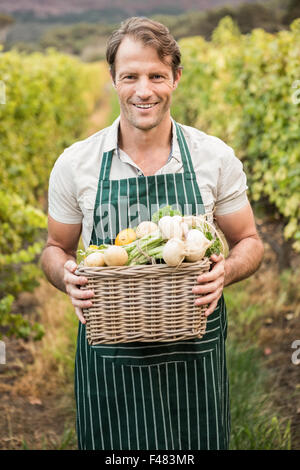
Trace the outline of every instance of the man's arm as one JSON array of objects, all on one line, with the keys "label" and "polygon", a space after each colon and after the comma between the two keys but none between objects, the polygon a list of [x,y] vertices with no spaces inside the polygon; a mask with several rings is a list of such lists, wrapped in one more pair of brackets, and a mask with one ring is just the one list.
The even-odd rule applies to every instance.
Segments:
[{"label": "man's arm", "polygon": [[76,261],[76,252],[81,232],[81,224],[66,224],[58,222],[49,216],[48,217],[48,238],[41,257],[41,262],[42,268],[47,278],[55,287],[64,292],[66,292],[66,288],[64,280],[64,265],[68,259]]},{"label": "man's arm", "polygon": [[264,248],[263,244],[257,232],[252,209],[249,202],[245,207],[234,213],[216,217],[217,223],[225,236],[229,246],[229,254],[225,261],[225,273],[224,286],[226,286],[246,278],[253,274],[259,267],[263,258]]},{"label": "man's arm", "polygon": [[73,274],[77,268],[76,259],[76,253],[82,229],[82,224],[64,224],[56,221],[49,216],[48,219],[48,237],[46,245],[41,256],[41,266],[46,276],[50,283],[60,290],[68,294],[75,308],[75,312],[81,322],[85,323],[82,313],[82,308],[91,306],[91,301],[89,299],[93,296],[93,292],[81,290],[78,286],[84,285],[89,281],[84,277]]},{"label": "man's arm", "polygon": [[210,272],[200,275],[197,279],[199,286],[195,286],[192,291],[195,294],[200,294],[203,296],[195,300],[196,305],[209,304],[206,315],[211,314],[216,307],[225,286],[232,284],[248,277],[256,271],[259,267],[263,258],[264,248],[263,244],[257,233],[255,222],[252,209],[249,203],[244,207],[235,213],[216,217],[217,224],[224,234],[228,242],[230,251],[228,256],[225,260],[223,255],[212,255],[211,259],[215,264]]}]

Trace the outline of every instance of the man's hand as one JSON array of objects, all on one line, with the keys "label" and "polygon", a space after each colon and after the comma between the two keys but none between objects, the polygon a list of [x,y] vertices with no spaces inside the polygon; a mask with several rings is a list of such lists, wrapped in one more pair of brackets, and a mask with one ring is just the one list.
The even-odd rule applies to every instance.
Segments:
[{"label": "man's hand", "polygon": [[64,281],[67,293],[71,299],[71,301],[75,308],[75,312],[79,320],[84,324],[86,323],[82,311],[83,308],[87,308],[92,306],[92,303],[90,299],[94,296],[94,292],[91,290],[81,290],[79,286],[83,286],[87,284],[88,280],[86,277],[74,274],[77,268],[77,264],[72,260],[68,260],[64,265]]},{"label": "man's hand", "polygon": [[225,275],[225,260],[222,254],[218,255],[214,254],[210,258],[214,263],[212,270],[199,276],[196,281],[201,285],[193,287],[192,292],[195,294],[202,294],[203,296],[195,300],[195,305],[203,305],[208,304],[208,307],[205,313],[206,316],[210,315],[215,309],[217,307],[218,301],[222,294],[224,285]]}]

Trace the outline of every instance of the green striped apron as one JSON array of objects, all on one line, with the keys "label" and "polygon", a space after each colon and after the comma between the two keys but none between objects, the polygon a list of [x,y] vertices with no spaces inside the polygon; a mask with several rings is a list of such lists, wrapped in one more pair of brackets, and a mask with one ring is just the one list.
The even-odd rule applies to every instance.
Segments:
[{"label": "green striped apron", "polygon": [[[75,368],[76,423],[79,449],[132,450],[178,450],[227,449],[229,444],[230,422],[228,383],[225,354],[225,341],[227,333],[226,306],[222,295],[215,310],[208,318],[206,335],[202,338],[163,343],[150,343],[104,344],[89,346],[85,334],[85,325],[79,324]],[[94,210],[94,223],[90,244],[113,243],[117,233],[126,227],[134,227],[143,220],[150,220],[154,211],[167,204],[178,208],[186,215],[205,213],[191,158],[181,127],[176,122],[176,130],[184,172],[115,180],[109,180],[113,151],[107,152],[103,155]]]}]

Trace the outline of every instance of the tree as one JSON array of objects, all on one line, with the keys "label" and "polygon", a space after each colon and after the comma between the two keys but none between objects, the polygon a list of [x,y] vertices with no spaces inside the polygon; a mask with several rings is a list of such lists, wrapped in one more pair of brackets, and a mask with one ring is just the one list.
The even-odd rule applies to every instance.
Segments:
[{"label": "tree", "polygon": [[4,14],[0,14],[0,30],[1,30],[8,27],[9,26],[11,26],[15,21],[11,16],[5,15]]},{"label": "tree", "polygon": [[295,19],[300,18],[300,5],[299,0],[290,0],[289,5],[288,5],[286,14],[283,17],[283,24],[288,25]]}]

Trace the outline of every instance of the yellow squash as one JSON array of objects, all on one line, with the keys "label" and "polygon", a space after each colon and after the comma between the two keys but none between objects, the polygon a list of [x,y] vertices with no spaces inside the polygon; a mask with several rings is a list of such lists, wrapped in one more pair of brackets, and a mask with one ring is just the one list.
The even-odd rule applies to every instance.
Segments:
[{"label": "yellow squash", "polygon": [[131,228],[127,228],[119,232],[117,236],[115,241],[115,245],[120,246],[129,244],[136,240],[136,235],[135,231]]}]

